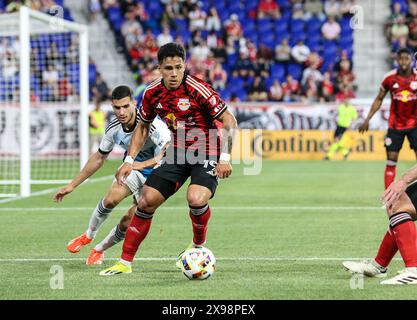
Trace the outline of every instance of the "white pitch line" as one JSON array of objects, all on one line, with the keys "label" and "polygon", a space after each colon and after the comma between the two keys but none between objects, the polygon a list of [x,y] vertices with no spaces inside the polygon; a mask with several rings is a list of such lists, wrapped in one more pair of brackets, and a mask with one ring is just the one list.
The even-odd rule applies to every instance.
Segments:
[{"label": "white pitch line", "polygon": [[[220,257],[215,260],[224,261],[343,261],[347,260],[352,261],[360,261],[368,258],[338,257]],[[58,261],[56,262],[85,261],[87,258],[17,258],[13,259],[12,258],[8,259],[0,259],[0,263],[3,262],[47,262]],[[146,258],[135,258],[134,261],[174,261],[177,259],[173,257],[150,257]],[[119,258],[106,258],[105,261],[115,261],[119,260]],[[401,260],[401,258],[395,258],[392,260]]]},{"label": "white pitch line", "polygon": [[[237,210],[241,211],[260,210],[272,211],[297,210],[303,211],[316,210],[331,210],[335,211],[346,210],[358,210],[367,211],[382,210],[382,207],[360,206],[212,206],[212,210]],[[13,207],[0,208],[0,212],[5,211],[20,211],[27,212],[62,211],[91,211],[93,207],[47,207],[35,208]],[[156,210],[170,210],[168,211],[177,210],[188,210],[188,207],[176,206],[162,206]],[[131,207],[117,207],[116,209],[122,210],[126,210]]]},{"label": "white pitch line", "polygon": [[[26,197],[22,197],[22,196],[0,200],[0,204],[5,203],[7,203],[17,201],[23,199],[31,198],[31,197],[43,195],[55,192],[60,188],[58,186],[54,188],[51,188],[37,192],[32,193],[30,196]],[[110,175],[102,177],[99,178],[91,179],[83,183],[94,183],[103,181],[114,177],[114,175]]]}]

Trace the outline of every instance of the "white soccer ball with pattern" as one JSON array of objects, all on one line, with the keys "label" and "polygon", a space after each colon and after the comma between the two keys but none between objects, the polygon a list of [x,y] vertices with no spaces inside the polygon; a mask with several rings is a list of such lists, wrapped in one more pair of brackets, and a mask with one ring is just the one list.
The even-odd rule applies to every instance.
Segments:
[{"label": "white soccer ball with pattern", "polygon": [[212,276],[215,270],[215,258],[212,252],[208,249],[204,247],[197,248],[192,248],[185,250],[181,257],[181,267],[182,271],[187,278],[191,280],[203,280],[208,278]]}]

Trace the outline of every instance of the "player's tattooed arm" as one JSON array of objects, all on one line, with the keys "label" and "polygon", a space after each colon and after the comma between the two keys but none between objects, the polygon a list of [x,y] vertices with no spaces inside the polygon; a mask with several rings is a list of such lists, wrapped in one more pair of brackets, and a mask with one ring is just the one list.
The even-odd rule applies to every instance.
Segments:
[{"label": "player's tattooed arm", "polygon": [[220,145],[221,154],[219,162],[216,168],[218,178],[226,178],[230,176],[232,172],[232,167],[230,163],[230,155],[232,151],[234,135],[237,128],[237,123],[236,119],[232,113],[228,109],[217,119],[223,123],[222,133],[221,146]]},{"label": "player's tattooed arm", "polygon": [[359,132],[363,133],[364,132],[368,131],[369,127],[369,122],[373,116],[380,108],[387,92],[384,88],[381,87],[377,96],[374,100],[372,104],[371,108],[367,116],[362,124],[359,128]]}]

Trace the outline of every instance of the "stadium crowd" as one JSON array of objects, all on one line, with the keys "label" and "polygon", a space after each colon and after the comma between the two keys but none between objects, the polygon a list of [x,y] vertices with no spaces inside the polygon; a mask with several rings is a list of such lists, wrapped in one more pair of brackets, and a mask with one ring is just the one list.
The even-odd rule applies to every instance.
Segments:
[{"label": "stadium crowd", "polygon": [[417,52],[417,1],[411,0],[393,0],[391,4],[391,14],[387,22],[385,32],[388,41],[391,47],[390,63],[394,67],[397,65],[395,60],[397,51],[402,48],[407,48],[413,52]]},{"label": "stadium crowd", "polygon": [[[351,10],[355,0],[244,0],[231,2],[224,0],[160,0],[89,0],[91,17],[101,10],[111,24],[119,50],[123,52],[134,73],[139,87],[150,82],[154,74],[157,50],[160,46],[172,40],[181,43],[187,48],[189,72],[209,82],[228,101],[243,101],[328,102],[355,96],[355,77],[352,71],[353,41],[353,31],[350,27]],[[32,39],[32,62],[38,61],[32,79],[32,96],[34,100],[49,101],[71,101],[78,93],[78,72],[75,53],[77,38],[60,39],[58,35],[45,36],[47,45],[42,37]],[[3,74],[0,78],[0,100],[7,99],[6,95],[17,89],[17,64],[8,48],[13,46],[13,40],[2,38],[3,48],[0,53],[3,63]],[[64,0],[36,0],[16,1],[0,0],[0,12],[14,12],[23,3],[35,9],[51,14],[54,5],[63,6],[65,19],[72,20],[69,10],[64,5]],[[107,100],[109,89],[97,70],[94,62],[90,59],[89,75],[91,99],[96,100]]]},{"label": "stadium crowd", "polygon": [[222,0],[217,1],[175,0],[149,1],[121,0],[101,0],[102,7],[115,32],[118,43],[136,74],[138,83],[148,82],[156,61],[156,54],[159,46],[171,41],[183,43],[188,50],[189,71],[211,83],[226,99],[235,100],[265,101],[269,100],[290,102],[299,101],[330,101],[354,96],[354,76],[352,72],[353,36],[349,23],[354,2],[350,0],[337,1],[333,0],[250,0],[230,2]]}]

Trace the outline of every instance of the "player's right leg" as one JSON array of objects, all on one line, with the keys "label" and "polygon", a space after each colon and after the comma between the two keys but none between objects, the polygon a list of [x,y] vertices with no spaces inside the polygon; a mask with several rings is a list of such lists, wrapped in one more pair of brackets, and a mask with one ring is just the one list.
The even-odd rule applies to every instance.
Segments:
[{"label": "player's right leg", "polygon": [[120,261],[118,261],[115,265],[100,272],[100,275],[109,276],[125,273],[131,273],[132,271],[131,264],[140,245],[146,237],[150,229],[154,212],[165,200],[162,194],[156,189],[145,185],[143,189],[141,197],[138,203],[138,208],[127,230],[123,246],[123,250]]},{"label": "player's right leg", "polygon": [[124,199],[131,194],[130,190],[126,185],[121,186],[115,180],[110,189],[105,197],[99,201],[97,205],[93,211],[91,215],[88,227],[85,233],[73,239],[69,242],[67,246],[67,250],[72,253],[78,253],[82,247],[90,243],[94,238],[97,232],[102,225],[108,217],[114,208]]},{"label": "player's right leg", "polygon": [[406,268],[402,273],[389,280],[382,281],[381,284],[417,284],[417,230],[414,222],[417,217],[416,211],[417,199],[417,185],[413,184],[408,187],[406,191],[394,205],[389,213],[390,219],[390,227],[403,260]]},{"label": "player's right leg", "polygon": [[388,129],[388,131],[384,141],[384,143],[386,150],[387,158],[387,162],[384,174],[384,179],[385,189],[387,189],[391,183],[395,180],[396,172],[396,166],[398,161],[399,153],[402,147],[406,134],[405,132],[397,130],[392,129]]}]

